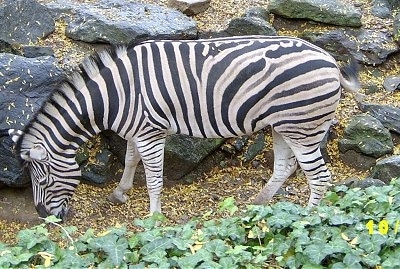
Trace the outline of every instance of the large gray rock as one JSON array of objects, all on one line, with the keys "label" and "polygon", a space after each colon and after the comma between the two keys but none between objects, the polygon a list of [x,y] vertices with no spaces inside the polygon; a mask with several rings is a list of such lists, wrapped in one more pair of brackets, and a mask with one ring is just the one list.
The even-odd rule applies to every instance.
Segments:
[{"label": "large gray rock", "polygon": [[361,110],[362,111],[367,113],[375,118],[381,122],[384,127],[390,131],[397,132],[395,133],[400,134],[400,108],[388,105],[372,104],[362,102],[358,104],[358,105]]},{"label": "large gray rock", "polygon": [[[22,129],[38,109],[47,97],[57,86],[64,78],[63,73],[56,65],[55,58],[51,57],[27,58],[20,56],[4,53],[0,53],[0,116],[0,130],[6,131],[10,128]],[[12,144],[11,139],[7,135],[0,137],[0,168],[0,180],[10,186],[22,186],[28,183],[27,178],[22,177],[22,172],[18,163],[14,156],[11,148]]]},{"label": "large gray rock", "polygon": [[319,22],[342,26],[359,27],[362,25],[361,20],[361,12],[353,6],[345,4],[340,1],[312,0],[270,0],[268,7],[269,11],[275,14],[283,16],[288,18],[307,19]]},{"label": "large gray rock", "polygon": [[337,29],[332,31],[310,32],[306,32],[302,37],[307,40],[308,40],[329,52],[338,60],[346,61],[350,56],[360,62],[369,65],[377,65],[381,64],[386,60],[388,56],[398,51],[399,51],[399,45],[394,41],[390,32],[386,31],[376,31],[367,29],[355,30],[347,30]]},{"label": "large gray rock", "polygon": [[28,44],[32,42],[36,42],[38,39],[46,36],[55,30],[55,24],[53,19],[50,15],[48,9],[34,0],[8,0],[2,6],[0,2],[0,19],[1,23],[0,32],[0,40],[9,44]]},{"label": "large gray rock", "polygon": [[69,1],[60,1],[48,5],[53,11],[53,13],[66,13],[73,14],[73,18],[69,23],[66,30],[66,35],[72,39],[92,43],[128,44],[134,41],[138,38],[150,37],[155,38],[159,37],[168,38],[195,38],[197,35],[196,22],[192,19],[186,16],[177,10],[167,8],[156,5],[145,4],[120,0],[101,0],[93,4],[86,3],[82,4],[72,3]]},{"label": "large gray rock", "polygon": [[[219,148],[224,141],[224,139],[207,139],[195,138],[184,135],[171,135],[166,138],[166,143],[164,161],[164,176],[169,180],[176,181],[184,178],[189,173],[199,166],[199,165],[204,159],[218,148]],[[118,159],[121,164],[124,163],[126,148],[126,142],[118,136],[110,132],[105,132],[104,134],[107,140],[107,147]],[[143,181],[144,177],[143,169],[140,167],[137,172],[136,178]]]},{"label": "large gray rock", "polygon": [[390,183],[391,179],[396,178],[398,178],[400,174],[400,157],[399,155],[396,155],[389,157],[378,160],[375,167],[372,169],[371,173],[371,177],[381,180],[387,184]]},{"label": "large gray rock", "polygon": [[385,154],[392,153],[394,146],[390,132],[376,119],[369,115],[358,115],[350,119],[349,123],[344,132],[343,138],[339,140],[339,150],[343,153],[349,150],[353,150],[362,154],[376,158],[384,156]]},{"label": "large gray rock", "polygon": [[390,18],[392,15],[392,8],[390,4],[387,0],[372,0],[372,5],[371,12],[374,16],[385,19],[388,18]]},{"label": "large gray rock", "polygon": [[245,14],[241,17],[232,19],[229,23],[228,27],[224,30],[229,36],[250,35],[276,35],[277,33],[273,26],[269,23],[268,18],[268,13],[265,9],[258,7],[254,8],[251,8],[245,12]]}]

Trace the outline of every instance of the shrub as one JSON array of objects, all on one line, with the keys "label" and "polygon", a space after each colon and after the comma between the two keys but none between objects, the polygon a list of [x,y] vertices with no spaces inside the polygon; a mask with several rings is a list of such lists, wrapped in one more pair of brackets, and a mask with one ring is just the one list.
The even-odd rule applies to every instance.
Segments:
[{"label": "shrub", "polygon": [[[295,268],[400,268],[400,187],[400,178],[383,187],[370,187],[364,190],[358,188],[350,189],[340,185],[327,194],[321,205],[310,209],[288,202],[279,202],[270,206],[250,206],[243,212],[238,212],[233,198],[228,198],[220,204],[220,210],[224,210],[229,217],[209,220],[193,219],[182,225],[163,227],[157,224],[164,221],[165,217],[159,214],[134,222],[142,230],[138,232],[129,231],[123,226],[111,227],[104,232],[98,233],[91,229],[75,240],[70,236],[77,232],[75,227],[62,227],[53,216],[45,219],[45,223],[18,233],[18,244],[11,246],[0,243],[0,268],[43,268],[47,267],[62,268],[225,268],[266,268],[270,267]],[[48,229],[48,222],[61,227],[61,233]]]}]

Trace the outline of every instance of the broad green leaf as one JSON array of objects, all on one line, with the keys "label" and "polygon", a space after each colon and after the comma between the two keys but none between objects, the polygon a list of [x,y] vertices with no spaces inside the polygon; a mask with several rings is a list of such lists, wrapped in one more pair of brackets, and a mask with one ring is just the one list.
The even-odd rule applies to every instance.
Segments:
[{"label": "broad green leaf", "polygon": [[215,239],[209,242],[204,246],[209,252],[214,254],[215,255],[219,258],[226,256],[226,252],[228,249],[228,247],[226,246],[224,241],[220,239]]},{"label": "broad green leaf", "polygon": [[93,250],[102,250],[107,253],[112,262],[113,267],[118,266],[123,262],[124,255],[127,251],[128,246],[128,240],[124,237],[119,238],[116,234],[110,233],[104,236],[98,237],[92,239],[89,244]]},{"label": "broad green leaf", "polygon": [[149,254],[143,255],[141,256],[141,260],[152,263],[156,263],[156,264],[160,265],[164,263],[167,263],[168,259],[166,258],[167,254],[167,253],[164,249],[160,248],[153,251],[148,253]]},{"label": "broad green leaf", "polygon": [[367,254],[362,256],[361,258],[363,263],[372,268],[373,267],[375,267],[381,264],[381,259],[377,253],[367,253]]},{"label": "broad green leaf", "polygon": [[385,269],[395,269],[400,268],[400,258],[399,260],[400,254],[400,248],[398,247],[393,250],[390,250],[385,253],[384,254],[382,258],[382,267]]},{"label": "broad green leaf", "polygon": [[331,254],[332,254],[332,250],[330,249],[325,248],[325,245],[321,244],[313,244],[306,246],[304,249],[303,254],[307,255],[310,261],[314,264],[320,264],[325,258]]},{"label": "broad green leaf", "polygon": [[366,234],[361,234],[359,237],[359,247],[365,251],[367,253],[371,253],[375,252],[379,253],[381,249],[381,246],[385,243],[387,239],[385,236],[378,234],[374,234],[370,235]]},{"label": "broad green leaf", "polygon": [[172,240],[169,238],[158,238],[160,239],[156,239],[144,245],[143,246],[140,250],[139,253],[144,256],[150,255],[153,251],[154,252],[164,251],[172,247]]},{"label": "broad green leaf", "polygon": [[343,262],[348,268],[361,269],[362,267],[360,263],[361,259],[360,257],[351,253],[347,253],[344,258],[343,261]]},{"label": "broad green leaf", "polygon": [[227,256],[225,257],[223,257],[219,259],[219,262],[218,262],[221,267],[221,268],[226,269],[231,269],[238,268],[238,267],[234,262],[234,261],[231,257]]},{"label": "broad green leaf", "polygon": [[219,211],[228,211],[230,215],[232,215],[238,210],[238,206],[237,208],[236,203],[233,197],[229,197],[223,200],[223,201],[219,203]]},{"label": "broad green leaf", "polygon": [[330,220],[330,224],[333,225],[337,225],[348,224],[350,225],[354,223],[354,218],[351,217],[351,216],[341,213],[342,214],[337,214],[331,217]]}]

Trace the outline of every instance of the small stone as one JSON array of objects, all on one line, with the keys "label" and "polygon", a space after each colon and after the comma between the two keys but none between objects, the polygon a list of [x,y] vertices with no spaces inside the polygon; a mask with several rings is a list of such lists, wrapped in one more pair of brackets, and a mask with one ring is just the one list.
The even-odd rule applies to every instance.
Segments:
[{"label": "small stone", "polygon": [[384,89],[390,92],[400,89],[400,77],[398,76],[390,76],[386,77],[383,83],[383,87],[386,88]]},{"label": "small stone", "polygon": [[204,12],[210,5],[210,1],[212,0],[169,0],[168,5],[171,8],[175,8],[179,10],[185,14],[189,16],[191,16]]}]

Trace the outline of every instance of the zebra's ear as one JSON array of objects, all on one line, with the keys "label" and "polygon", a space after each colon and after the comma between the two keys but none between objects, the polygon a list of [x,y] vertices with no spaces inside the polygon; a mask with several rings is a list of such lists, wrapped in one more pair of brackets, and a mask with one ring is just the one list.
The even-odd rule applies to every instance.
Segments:
[{"label": "zebra's ear", "polygon": [[23,132],[19,130],[14,129],[10,129],[9,128],[8,133],[14,143],[18,143],[17,142],[23,134]]},{"label": "zebra's ear", "polygon": [[46,149],[41,145],[35,145],[27,152],[29,153],[25,154],[21,153],[21,158],[26,160],[31,159],[42,161],[46,159],[47,153]]}]

